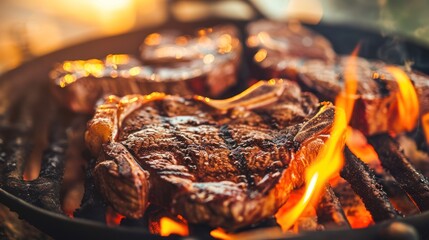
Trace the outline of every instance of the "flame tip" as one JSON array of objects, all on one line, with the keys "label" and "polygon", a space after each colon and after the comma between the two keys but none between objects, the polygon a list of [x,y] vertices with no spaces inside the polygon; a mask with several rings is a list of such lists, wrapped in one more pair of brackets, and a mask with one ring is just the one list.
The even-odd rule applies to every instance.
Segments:
[{"label": "flame tip", "polygon": [[160,235],[166,237],[170,236],[172,234],[176,234],[182,236],[188,236],[189,234],[189,230],[186,222],[180,214],[177,218],[180,221],[176,221],[170,218],[165,216],[160,219]]},{"label": "flame tip", "polygon": [[[283,211],[279,210],[276,215],[276,219],[284,232],[290,229],[309,205],[313,202],[318,200],[320,195],[328,182],[333,177],[339,172],[342,167],[344,162],[343,151],[345,144],[345,140],[348,129],[348,123],[352,114],[355,98],[350,96],[354,96],[357,90],[356,67],[355,63],[360,47],[359,43],[355,48],[350,58],[345,70],[345,86],[341,93],[337,96],[335,103],[335,114],[329,138],[318,153],[316,158],[305,171],[305,192],[297,204],[296,204],[288,211]],[[321,102],[322,109],[333,105],[329,102]]]}]

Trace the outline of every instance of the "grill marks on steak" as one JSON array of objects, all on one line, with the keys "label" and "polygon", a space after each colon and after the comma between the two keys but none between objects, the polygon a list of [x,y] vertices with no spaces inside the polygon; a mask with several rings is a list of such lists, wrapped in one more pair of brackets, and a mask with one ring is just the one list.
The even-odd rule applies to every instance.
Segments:
[{"label": "grill marks on steak", "polygon": [[[295,80],[306,90],[310,90],[323,100],[334,101],[343,87],[347,65],[355,71],[357,76],[351,76],[358,80],[358,87],[356,96],[351,96],[356,98],[351,124],[355,128],[360,130],[368,136],[398,128],[391,125],[395,124],[390,120],[397,118],[397,106],[396,95],[398,88],[396,81],[385,68],[389,65],[383,62],[356,57],[354,66],[350,65],[350,57],[336,55],[329,41],[322,36],[302,26],[289,23],[279,23],[263,21],[259,21],[248,25],[248,34],[247,45],[255,50],[255,58],[253,62],[255,71],[254,76],[260,79],[268,79],[276,77],[283,77]],[[429,77],[413,70],[406,72],[414,85],[418,96],[421,115],[429,113]],[[263,57],[257,56],[262,51]]]},{"label": "grill marks on steak", "polygon": [[[135,132],[122,133],[120,137],[124,145],[136,156],[147,155],[159,151],[164,154],[167,150],[170,155],[177,160],[176,164],[185,165],[196,181],[207,182],[225,180],[246,184],[246,187],[255,187],[255,178],[261,179],[257,173],[264,173],[266,169],[276,166],[283,167],[279,152],[282,152],[283,159],[291,159],[285,154],[285,150],[273,142],[274,130],[266,126],[256,126],[257,123],[262,123],[257,114],[251,114],[232,121],[228,117],[218,116],[212,116],[210,111],[204,112],[200,110],[208,107],[198,102],[178,98],[174,99],[166,99],[152,103],[149,109],[158,116],[158,120],[147,125],[136,125],[135,122],[147,122],[155,119],[151,116],[146,114],[145,107],[136,111],[125,119],[123,126],[130,132],[131,126],[142,126],[135,128]],[[289,141],[292,142],[293,135],[289,134]],[[249,126],[248,123],[254,123],[255,126]],[[217,118],[220,123],[212,119]],[[298,128],[294,128],[297,133]]]},{"label": "grill marks on steak", "polygon": [[[98,165],[94,170],[94,174],[100,185],[108,183],[113,186],[99,186],[101,191],[112,206],[123,214],[130,217],[140,217],[145,212],[140,210],[149,202],[170,208],[173,213],[182,215],[191,223],[205,223],[215,227],[219,226],[230,229],[241,227],[258,221],[273,215],[276,211],[288,198],[290,191],[303,183],[303,173],[306,167],[316,156],[327,137],[333,120],[334,111],[332,106],[325,107],[314,117],[320,108],[317,99],[312,94],[302,93],[296,84],[284,80],[285,90],[276,102],[253,110],[247,110],[244,106],[223,111],[212,108],[200,101],[173,96],[167,96],[148,101],[143,96],[137,97],[134,101],[132,96],[121,100],[117,99],[117,105],[100,106],[93,120],[89,122],[86,140],[93,153],[100,156]],[[133,174],[118,174],[118,167],[122,162],[130,165],[129,169],[146,173],[139,175],[145,177],[150,187],[130,189],[129,186],[136,182]],[[121,195],[130,195],[134,202],[141,200],[140,208],[134,207],[128,209]],[[120,161],[131,157],[138,163],[138,167],[126,161]],[[123,152],[111,152],[106,153],[106,149],[127,149]],[[99,136],[105,136],[106,132],[112,135],[99,143]],[[143,197],[135,196],[148,196],[146,203]],[[124,176],[119,181],[117,175]],[[266,123],[275,122],[275,126]],[[105,153],[99,154],[98,149]],[[111,119],[122,119],[117,121]]]},{"label": "grill marks on steak", "polygon": [[[139,124],[143,129],[129,135],[119,137],[125,139],[122,143],[137,156],[145,156],[145,160],[157,157],[152,155],[164,155],[167,151],[171,158],[174,158],[176,164],[187,166],[186,172],[192,172],[195,180],[199,181],[205,177],[208,177],[207,181],[218,181],[218,178],[226,178],[230,181],[240,173],[236,169],[229,161],[224,161],[228,156],[230,152],[227,146],[223,143],[223,139],[219,135],[219,130],[214,125],[215,123],[206,120],[211,117],[207,114],[201,113],[201,117],[191,115],[198,115],[198,109],[191,105],[189,108],[185,108],[180,101],[182,98],[177,98],[176,104],[172,103],[175,100],[167,99],[152,103],[157,107],[157,115],[160,121],[143,126]],[[125,129],[129,122],[138,122],[142,120],[141,117],[134,119],[134,114],[140,111],[136,111],[126,118],[124,122]],[[191,104],[187,100],[184,104]],[[229,174],[222,175],[225,171]],[[149,118],[142,121],[149,121]],[[154,165],[150,167],[157,168]],[[145,164],[146,161],[141,161]]]},{"label": "grill marks on steak", "polygon": [[[391,119],[397,118],[397,99],[396,94],[399,90],[397,82],[394,78],[387,70],[388,65],[380,61],[373,60],[369,60],[357,57],[355,60],[357,65],[349,67],[355,68],[356,76],[352,76],[358,80],[358,86],[353,114],[350,124],[355,128],[361,130],[364,134],[369,135],[386,132],[394,128]],[[344,73],[347,65],[351,57],[341,56],[333,63],[328,63],[317,60],[311,60],[304,63],[301,67],[298,76],[298,81],[308,89],[317,92],[320,98],[333,101],[340,92],[344,84]],[[429,95],[429,77],[419,73],[411,71],[406,71],[416,90],[420,105],[420,114],[422,115],[429,112],[429,108],[426,103]]]},{"label": "grill marks on steak", "polygon": [[[385,132],[391,129],[390,122],[390,115],[396,103],[396,95],[390,93],[394,93],[398,88],[391,75],[376,62],[371,62],[362,58],[357,57],[354,59],[355,65],[349,67],[355,69],[356,76],[352,76],[358,81],[356,99],[350,124],[355,128],[361,130],[364,134],[369,135],[381,132]],[[304,63],[298,76],[298,80],[309,89],[318,92],[319,97],[323,99],[334,99],[341,91],[344,84],[345,70],[350,62],[350,57],[339,57],[336,62],[329,64],[315,60]]]},{"label": "grill marks on steak", "polygon": [[358,80],[357,93],[361,98],[367,98],[365,99],[387,97],[392,92],[397,90],[397,85],[389,72],[385,70],[386,65],[384,63],[377,61],[371,61],[358,57],[341,56],[335,62],[329,63],[323,62],[316,60],[310,60],[305,62],[300,69],[299,80],[308,87],[319,92],[325,99],[330,99],[334,100],[335,98],[341,90],[343,83],[344,85],[345,72],[348,67],[354,70],[357,76],[349,76]]},{"label": "grill marks on steak", "polygon": [[253,176],[250,175],[249,167],[243,151],[241,146],[239,146],[232,136],[232,132],[229,128],[228,125],[221,125],[219,130],[220,130],[219,136],[222,138],[230,151],[229,157],[233,164],[237,168],[240,177],[244,177],[244,179],[240,181],[247,183],[248,187],[254,188],[253,187],[255,186],[255,182]]},{"label": "grill marks on steak", "polygon": [[[246,42],[248,47],[254,51],[255,55],[252,67],[252,72],[256,79],[269,79],[277,77],[282,78],[295,79],[304,61],[310,59],[316,59],[325,62],[331,62],[335,60],[336,55],[331,44],[326,38],[297,22],[290,21],[285,23],[262,20],[250,23],[247,27],[248,37]],[[259,53],[265,53],[263,58],[255,57]]]}]

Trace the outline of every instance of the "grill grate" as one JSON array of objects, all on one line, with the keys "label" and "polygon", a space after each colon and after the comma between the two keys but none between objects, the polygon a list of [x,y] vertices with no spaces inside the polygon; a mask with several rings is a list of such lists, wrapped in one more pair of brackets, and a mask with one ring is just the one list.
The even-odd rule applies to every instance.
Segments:
[{"label": "grill grate", "polygon": [[[33,123],[27,119],[35,117],[22,109],[30,109],[34,102],[33,96],[28,96],[24,100],[17,111],[9,116],[15,116],[8,121],[3,118],[5,124],[1,126],[0,136],[1,175],[3,182],[2,188],[12,194],[25,201],[55,213],[64,214],[61,195],[65,165],[66,161],[74,161],[66,156],[71,147],[69,143],[83,138],[83,134],[88,116],[74,116],[62,109],[49,107],[44,111],[57,113],[49,116],[48,140],[42,155],[41,169],[38,177],[33,180],[24,180],[23,178],[26,161],[36,149],[34,149],[34,136]],[[345,148],[346,163],[340,175],[350,183],[354,191],[360,196],[366,207],[371,213],[375,222],[402,217],[401,213],[395,210],[381,184],[377,181],[376,174],[364,163],[355,156],[350,150]],[[382,135],[369,138],[370,142],[378,152],[383,165],[395,178],[403,189],[412,197],[419,208],[424,212],[429,203],[426,199],[428,183],[425,177],[414,168],[399,149],[399,145],[387,135]],[[73,214],[77,221],[84,219],[105,223],[107,207],[96,190],[90,171],[96,160],[91,158],[82,145],[81,147],[73,150],[78,151],[84,155],[89,163],[86,171],[85,192],[79,209]],[[318,223],[328,229],[349,229],[350,225],[346,218],[337,196],[328,185],[317,209]],[[152,205],[143,218],[138,220],[126,219],[120,223],[122,227],[138,227],[142,229],[146,229],[146,233],[150,230],[149,223],[154,214],[163,214],[162,210]],[[273,218],[260,224],[241,230],[242,232],[251,231],[277,226]],[[191,233],[197,236],[208,236],[210,229],[196,225],[190,227]],[[71,129],[74,133],[74,141],[69,133]],[[310,224],[306,221],[303,225]],[[13,118],[15,123],[11,124]]]},{"label": "grill grate", "polygon": [[375,176],[372,170],[352,153],[347,147],[345,150],[345,165],[340,174],[344,179],[350,183],[353,190],[360,196],[366,207],[371,213],[373,218],[376,222],[398,217],[401,216],[394,208],[390,202],[387,195],[383,190],[382,186],[376,181]]},{"label": "grill grate", "polygon": [[389,136],[385,134],[380,135],[369,138],[369,142],[373,145],[378,154],[383,167],[389,171],[401,186],[412,198],[421,211],[425,211],[429,210],[429,181],[417,170],[412,166],[409,160],[405,157],[403,152],[400,149],[398,144]]}]

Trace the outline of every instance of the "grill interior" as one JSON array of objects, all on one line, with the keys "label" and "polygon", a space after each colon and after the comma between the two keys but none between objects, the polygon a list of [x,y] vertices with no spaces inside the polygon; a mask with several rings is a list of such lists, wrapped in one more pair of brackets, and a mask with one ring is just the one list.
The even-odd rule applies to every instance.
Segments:
[{"label": "grill interior", "polygon": [[[156,29],[149,29],[119,36],[93,41],[57,52],[25,64],[21,67],[2,76],[0,80],[0,97],[9,100],[0,102],[0,174],[1,180],[0,201],[18,213],[23,218],[49,235],[63,239],[76,238],[84,239],[103,238],[107,239],[128,238],[158,238],[150,232],[157,232],[156,220],[167,213],[161,209],[153,206],[148,209],[145,216],[140,220],[122,219],[113,213],[96,192],[89,169],[94,162],[85,148],[83,139],[86,123],[91,116],[72,113],[60,107],[49,93],[48,73],[54,63],[67,59],[101,57],[109,53],[128,53],[136,55],[138,46],[145,36]],[[311,217],[301,219],[298,225],[302,237],[312,239],[340,236],[348,239],[375,238],[382,236],[388,237],[390,223],[383,220],[396,219],[408,223],[417,229],[421,236],[429,237],[429,230],[423,226],[429,219],[427,211],[429,207],[429,183],[421,171],[429,168],[429,162],[414,165],[406,158],[397,141],[386,134],[372,137],[368,139],[379,155],[381,166],[368,166],[361,161],[349,150],[345,149],[346,163],[341,173],[342,180],[333,185],[327,187],[319,205],[315,210],[318,217],[318,223]],[[429,52],[426,48],[398,37],[383,37],[377,33],[346,26],[321,25],[309,26],[329,39],[338,53],[343,54],[350,53],[357,43],[361,43],[360,57],[377,58],[392,63],[403,64],[405,59],[414,61],[414,68],[429,74]],[[238,236],[255,236],[266,237],[267,231],[274,237],[284,236],[274,229],[277,225],[273,218],[240,231]],[[349,230],[354,224],[347,214],[363,204],[376,224],[372,227],[356,230]],[[244,88],[250,72],[244,63],[241,68],[238,85],[226,95],[233,95]],[[189,226],[190,235],[197,238],[210,238],[210,228],[200,225]],[[408,134],[409,138],[419,142],[423,133],[418,131]],[[197,24],[208,26],[223,23],[217,19]],[[177,25],[182,29],[194,29],[196,24]],[[238,21],[234,24],[243,30],[246,22]],[[248,59],[250,52],[245,49],[243,57]],[[320,225],[327,231],[315,233],[311,230],[321,230]],[[118,227],[110,228],[105,225],[121,225]],[[242,41],[247,36],[242,31]],[[401,218],[405,215],[417,215],[410,217]],[[123,42],[128,42],[128,46],[123,46]],[[360,218],[366,216],[355,215]]]}]

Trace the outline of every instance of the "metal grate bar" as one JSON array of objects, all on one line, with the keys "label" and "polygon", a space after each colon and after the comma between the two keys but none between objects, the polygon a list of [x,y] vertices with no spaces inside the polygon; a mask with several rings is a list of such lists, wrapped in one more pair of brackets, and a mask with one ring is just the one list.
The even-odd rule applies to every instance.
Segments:
[{"label": "metal grate bar", "polygon": [[375,179],[375,175],[369,168],[369,167],[358,158],[346,147],[344,152],[345,154],[345,165],[340,174],[345,180],[351,184],[353,191],[360,196],[366,207],[370,212],[376,222],[388,219],[400,217],[400,215],[390,203],[387,194],[383,191],[382,187]]},{"label": "metal grate bar", "polygon": [[429,210],[429,182],[420,172],[415,169],[405,156],[398,143],[387,134],[376,135],[368,139],[378,154],[383,167],[391,173],[391,174],[400,185],[413,199],[421,211]]}]

